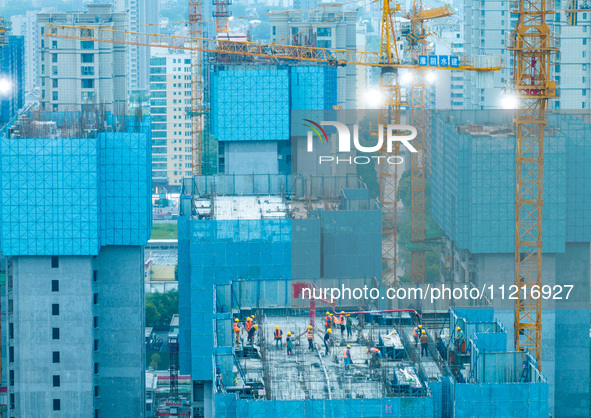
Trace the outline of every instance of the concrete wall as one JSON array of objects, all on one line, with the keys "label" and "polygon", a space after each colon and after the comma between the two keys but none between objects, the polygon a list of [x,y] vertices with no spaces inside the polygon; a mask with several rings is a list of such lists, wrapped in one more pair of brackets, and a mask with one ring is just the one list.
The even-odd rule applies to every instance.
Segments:
[{"label": "concrete wall", "polygon": [[[43,416],[64,417],[90,416],[93,412],[93,323],[92,300],[92,256],[59,257],[59,268],[51,268],[51,257],[13,257],[13,321],[14,339],[8,332],[9,352],[14,350],[14,362],[9,362],[9,374],[14,371],[14,386],[9,384],[9,400],[14,395],[15,409],[11,411],[9,402],[9,417]],[[53,411],[53,399],[60,399],[61,411]],[[52,363],[52,352],[60,352],[60,363]],[[52,280],[59,280],[59,292],[52,292]],[[59,340],[52,339],[52,328],[59,328]],[[60,387],[53,387],[53,375],[60,376]],[[59,304],[59,315],[52,315],[52,304]]]},{"label": "concrete wall", "polygon": [[100,385],[100,395],[97,400],[101,416],[114,417],[142,417],[144,412],[145,378],[144,322],[143,262],[144,258],[143,247],[135,246],[102,247],[99,257],[98,277],[95,286],[99,299],[95,309],[99,323],[94,338],[99,340],[99,349],[95,356],[95,361],[99,363],[98,385]]},{"label": "concrete wall", "polygon": [[279,174],[278,167],[277,145],[277,141],[250,141],[246,142],[234,141],[229,142],[225,142],[225,174]]},{"label": "concrete wall", "polygon": [[[8,316],[9,328],[4,335],[8,340],[9,352],[14,351],[14,361],[8,363],[9,375],[14,374],[14,385],[9,384],[9,400],[14,396],[15,409],[11,410],[9,402],[9,416],[14,417],[50,416],[55,417],[91,417],[97,408],[101,415],[112,417],[142,417],[144,413],[145,366],[144,337],[143,248],[138,246],[123,247],[103,247],[98,256],[64,256],[58,258],[59,266],[52,269],[52,256],[32,256],[12,257],[12,290],[8,287],[8,299],[12,300],[13,314]],[[60,399],[60,411],[54,411],[54,399]],[[59,352],[60,363],[53,363],[53,352]],[[52,290],[52,280],[59,281],[59,291]],[[54,339],[53,328],[59,329],[59,339]],[[59,376],[59,387],[54,386],[53,376]],[[59,305],[59,313],[53,312],[53,305]]]}]

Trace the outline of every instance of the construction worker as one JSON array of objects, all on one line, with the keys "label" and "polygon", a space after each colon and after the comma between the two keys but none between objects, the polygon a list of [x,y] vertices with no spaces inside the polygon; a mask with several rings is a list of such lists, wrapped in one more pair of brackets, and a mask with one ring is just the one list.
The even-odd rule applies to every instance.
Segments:
[{"label": "construction worker", "polygon": [[280,326],[276,326],[274,333],[274,337],[276,344],[276,348],[281,348],[282,340],[282,336],[283,334],[279,327]]},{"label": "construction worker", "polygon": [[343,336],[345,331],[345,318],[344,311],[341,311],[340,315],[339,316],[339,321],[341,332],[341,336]]},{"label": "construction worker", "polygon": [[423,355],[428,356],[428,346],[429,338],[425,330],[422,330],[421,333],[420,341],[421,345],[421,358]]},{"label": "construction worker", "polygon": [[248,342],[252,344],[254,344],[254,339],[255,333],[258,328],[258,326],[256,323],[255,325],[251,327],[248,333]]},{"label": "construction worker", "polygon": [[332,330],[330,327],[325,334],[324,337],[325,351],[325,355],[328,356],[329,354],[330,337],[332,332]]},{"label": "construction worker", "polygon": [[235,338],[236,344],[239,344],[240,340],[240,328],[239,319],[237,318],[235,318],[233,327],[233,331],[235,335]]},{"label": "construction worker", "polygon": [[456,329],[456,333],[455,340],[456,350],[459,352],[463,352],[462,348],[462,344],[464,341],[465,337],[461,327],[458,326]]},{"label": "construction worker", "polygon": [[331,314],[332,322],[332,327],[330,328],[336,328],[336,324],[337,326],[339,323],[339,321],[336,315]]},{"label": "construction worker", "polygon": [[309,348],[310,352],[314,350],[313,342],[314,338],[314,333],[312,325],[309,325],[307,330],[306,332],[306,336],[308,340]]},{"label": "construction worker", "polygon": [[293,355],[293,344],[291,336],[292,335],[290,331],[289,333],[288,331],[286,339],[287,355]]},{"label": "construction worker", "polygon": [[413,329],[413,336],[415,340],[415,344],[418,345],[420,336],[422,329],[422,325],[419,325]]},{"label": "construction worker", "polygon": [[346,314],[346,323],[347,337],[351,337],[352,335],[352,322],[350,316],[350,314]]},{"label": "construction worker", "polygon": [[346,349],[344,352],[343,357],[345,366],[345,370],[347,370],[352,362],[350,350],[351,346],[349,345],[347,345]]},{"label": "construction worker", "polygon": [[251,329],[253,325],[251,317],[247,317],[246,321],[245,322],[245,331],[248,333]]},{"label": "construction worker", "polygon": [[370,347],[372,348],[366,350],[366,353],[370,354],[370,368],[379,368],[381,365],[382,355],[380,350],[374,347]]},{"label": "construction worker", "polygon": [[326,313],[324,327],[325,325],[325,331],[327,331],[330,327],[331,329],[332,318],[331,320],[330,312],[327,311]]}]

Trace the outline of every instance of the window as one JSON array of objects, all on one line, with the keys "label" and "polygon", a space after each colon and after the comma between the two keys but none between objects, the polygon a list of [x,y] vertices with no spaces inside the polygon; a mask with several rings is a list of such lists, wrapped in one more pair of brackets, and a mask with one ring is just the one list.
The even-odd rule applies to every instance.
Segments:
[{"label": "window", "polygon": [[55,341],[56,340],[60,338],[60,330],[61,329],[53,327],[55,328],[52,328],[52,337]]},{"label": "window", "polygon": [[586,45],[587,43],[587,38],[583,38],[583,45]]},{"label": "window", "polygon": [[15,374],[14,376],[14,370],[10,370],[9,372],[9,376],[10,386],[14,386],[15,376],[14,378]]},{"label": "window", "polygon": [[95,339],[94,342],[94,351],[98,351],[98,339]]},{"label": "window", "polygon": [[93,302],[95,305],[98,304],[98,294],[96,293],[94,293],[93,298]]},{"label": "window", "polygon": [[9,346],[9,362],[14,362],[14,348],[13,346]]},{"label": "window", "polygon": [[57,42],[58,41],[54,40],[52,42],[52,49],[57,49]]},{"label": "window", "polygon": [[51,267],[54,268],[58,268],[59,266],[59,257],[57,256],[52,256],[51,259]]},{"label": "window", "polygon": [[42,99],[45,99],[46,95],[46,91],[44,90],[42,90]]},{"label": "window", "polygon": [[61,404],[60,399],[53,399],[53,410],[56,411],[60,411],[61,409]]},{"label": "window", "polygon": [[81,54],[81,62],[84,63],[93,63],[94,61],[94,54]]},{"label": "window", "polygon": [[298,28],[296,27],[292,27],[291,33],[293,34],[291,35],[294,35],[298,33]]},{"label": "window", "polygon": [[157,65],[164,66],[166,65],[166,58],[162,57],[154,57],[150,59],[150,65],[157,66]]},{"label": "window", "polygon": [[81,75],[84,76],[90,75],[94,75],[94,67],[90,66],[82,66],[81,69]]},{"label": "window", "polygon": [[98,278],[98,272],[97,270],[93,270],[93,281],[96,282]]},{"label": "window", "polygon": [[58,75],[58,67],[56,66],[52,66],[52,75]]},{"label": "window", "polygon": [[52,63],[57,63],[58,61],[58,55],[56,54],[51,54],[52,56]]},{"label": "window", "polygon": [[11,321],[9,324],[9,338],[12,339],[14,338],[14,325]]},{"label": "window", "polygon": [[319,27],[317,30],[317,36],[331,36],[331,28],[327,28]]},{"label": "window", "polygon": [[98,318],[99,317],[95,316],[93,318],[93,324],[94,328],[97,328],[98,326]]},{"label": "window", "polygon": [[276,26],[273,26],[272,29],[272,34],[275,35],[276,35]]},{"label": "window", "polygon": [[58,93],[57,91],[53,91],[52,94],[52,100],[57,101],[58,99]]},{"label": "window", "polygon": [[52,362],[55,363],[60,363],[60,352],[58,351],[54,351],[52,354]]},{"label": "window", "polygon": [[189,59],[185,59],[184,62],[186,64],[191,64],[191,60]]},{"label": "window", "polygon": [[94,49],[94,42],[92,41],[81,41],[80,49]]},{"label": "window", "polygon": [[53,375],[53,387],[60,387],[60,376],[58,375]]},{"label": "window", "polygon": [[586,91],[588,90],[584,89],[582,91],[582,95],[585,96],[586,96]]},{"label": "window", "polygon": [[59,280],[52,280],[52,292],[59,292]]},{"label": "window", "polygon": [[99,386],[94,386],[94,396],[97,397],[99,396]]},{"label": "window", "polygon": [[59,304],[52,304],[52,315],[56,316],[59,315]]},{"label": "window", "polygon": [[52,79],[52,86],[53,88],[57,88],[58,86],[58,79]]},{"label": "window", "polygon": [[99,372],[99,363],[94,363],[94,374],[98,374]]},{"label": "window", "polygon": [[81,82],[81,87],[84,88],[94,88],[94,79],[82,79]]}]

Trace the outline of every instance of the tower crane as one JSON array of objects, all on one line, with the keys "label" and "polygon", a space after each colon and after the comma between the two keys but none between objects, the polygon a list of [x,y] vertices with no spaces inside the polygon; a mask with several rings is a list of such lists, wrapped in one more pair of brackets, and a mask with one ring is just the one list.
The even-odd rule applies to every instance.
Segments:
[{"label": "tower crane", "polygon": [[[391,0],[381,0],[382,6],[380,52],[357,51],[294,45],[269,44],[252,42],[205,38],[201,36],[201,1],[190,0],[190,37],[133,32],[121,30],[50,24],[44,36],[56,38],[160,47],[166,44],[169,48],[190,50],[192,57],[192,103],[190,113],[193,119],[193,175],[201,174],[201,142],[203,134],[203,115],[207,107],[204,103],[201,67],[201,53],[240,55],[272,60],[276,62],[296,62],[335,65],[358,65],[381,68],[380,86],[383,102],[378,114],[378,121],[382,126],[400,123],[401,108],[408,105],[408,100],[403,98],[399,78],[399,69],[417,71],[427,67],[432,70],[446,70],[492,72],[503,68],[501,57],[478,57],[458,56],[453,63],[450,59],[430,66],[419,57],[403,58],[397,46],[399,34],[396,24],[396,12],[400,13],[400,5]],[[382,259],[383,263],[382,286],[396,286],[396,232],[397,176],[396,165],[392,168],[380,163],[379,172],[383,238]],[[417,21],[422,27],[422,21],[432,13],[419,9]],[[424,190],[424,186],[415,183],[415,190]],[[394,148],[393,152],[398,153],[400,149]],[[424,154],[424,141],[421,149]]]},{"label": "tower crane", "polygon": [[531,287],[542,285],[542,220],[543,198],[543,160],[544,128],[547,124],[548,104],[550,99],[556,98],[556,82],[551,80],[551,53],[558,51],[556,40],[547,23],[548,15],[555,13],[553,2],[549,0],[519,0],[512,3],[518,7],[511,12],[518,14],[518,21],[513,32],[509,34],[506,44],[514,54],[513,85],[520,101],[514,120],[516,132],[516,181],[515,270],[515,285],[520,289],[515,305],[514,332],[516,351],[529,351],[533,353],[541,371],[541,299],[531,298]]}]

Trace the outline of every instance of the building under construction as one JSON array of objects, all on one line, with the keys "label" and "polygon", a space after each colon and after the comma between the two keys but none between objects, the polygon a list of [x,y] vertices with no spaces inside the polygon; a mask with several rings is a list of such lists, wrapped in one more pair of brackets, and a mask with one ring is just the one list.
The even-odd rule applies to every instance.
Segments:
[{"label": "building under construction", "polygon": [[[195,416],[248,417],[285,416],[444,417],[495,416],[536,417],[548,415],[548,385],[529,354],[508,351],[508,338],[503,324],[497,321],[486,300],[471,309],[449,310],[449,304],[423,304],[418,316],[419,300],[399,303],[401,310],[380,311],[380,302],[369,299],[309,300],[302,291],[316,287],[380,288],[381,272],[381,211],[357,177],[310,177],[271,175],[229,176],[201,176],[185,180],[179,229],[180,373],[193,375],[193,411]],[[323,345],[325,313],[351,312],[351,336],[338,325],[333,329],[328,356]],[[243,332],[238,342],[233,336],[233,323],[237,317],[241,324],[252,314],[258,327],[251,342]],[[412,332],[420,322],[429,337],[426,356],[421,357]],[[383,355],[380,368],[375,366],[366,350],[376,346]],[[305,332],[311,323],[315,332],[313,350],[309,350]],[[352,367],[344,369],[343,356],[347,344],[351,346]],[[285,340],[288,331],[293,335],[293,356],[286,355]],[[277,325],[283,332],[283,345],[277,347],[272,335]],[[457,327],[466,335],[462,345],[457,343]]]}]

